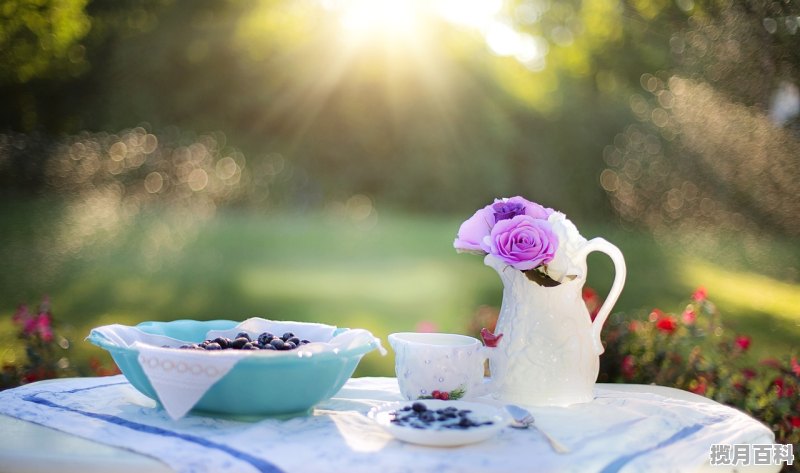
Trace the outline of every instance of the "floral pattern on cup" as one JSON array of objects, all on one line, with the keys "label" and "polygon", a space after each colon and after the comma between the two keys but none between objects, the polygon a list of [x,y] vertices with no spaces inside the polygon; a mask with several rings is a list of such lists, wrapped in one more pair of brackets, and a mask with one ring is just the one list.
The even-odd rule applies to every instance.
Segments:
[{"label": "floral pattern on cup", "polygon": [[463,335],[439,333],[397,333],[389,335],[389,341],[396,355],[396,373],[401,393],[407,400],[426,399],[434,399],[434,393],[438,393],[441,399],[442,393],[446,393],[448,399],[479,396],[484,393],[484,361],[487,357],[484,347],[477,339]]}]

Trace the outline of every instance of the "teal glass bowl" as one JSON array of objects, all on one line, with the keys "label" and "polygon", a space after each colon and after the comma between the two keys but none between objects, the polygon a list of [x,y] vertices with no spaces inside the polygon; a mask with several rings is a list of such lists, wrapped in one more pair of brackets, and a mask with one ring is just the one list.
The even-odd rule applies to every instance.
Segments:
[{"label": "teal glass bowl", "polygon": [[[363,355],[378,348],[378,341],[373,341],[344,350],[318,353],[310,357],[282,356],[261,356],[257,353],[242,359],[222,378],[209,389],[192,409],[195,413],[221,416],[271,416],[288,417],[309,413],[315,405],[334,396],[351,376]],[[203,341],[209,330],[230,330],[240,322],[225,320],[202,321],[186,320],[177,320],[168,322],[142,322],[135,327],[150,334],[163,335],[184,341],[197,343]],[[108,351],[123,374],[134,387],[146,396],[158,402],[158,397],[138,361],[139,352],[134,348],[119,346],[93,331],[87,340]],[[339,328],[333,334],[337,335],[349,329]]]}]

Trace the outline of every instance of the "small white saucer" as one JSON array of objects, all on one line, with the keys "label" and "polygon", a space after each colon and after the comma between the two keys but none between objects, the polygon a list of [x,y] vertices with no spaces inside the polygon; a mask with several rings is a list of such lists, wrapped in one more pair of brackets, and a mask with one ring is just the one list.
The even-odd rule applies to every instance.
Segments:
[{"label": "small white saucer", "polygon": [[[485,404],[461,401],[421,400],[397,402],[374,408],[369,412],[368,417],[372,419],[398,440],[416,444],[434,447],[451,447],[465,445],[480,442],[491,438],[510,423],[512,419],[505,409]],[[453,407],[460,410],[470,410],[469,418],[479,422],[491,421],[491,424],[470,427],[465,429],[431,428],[420,429],[409,426],[402,426],[392,422],[394,412],[398,412],[406,406],[411,406],[415,402],[422,402],[429,409],[435,410],[449,407]]]}]

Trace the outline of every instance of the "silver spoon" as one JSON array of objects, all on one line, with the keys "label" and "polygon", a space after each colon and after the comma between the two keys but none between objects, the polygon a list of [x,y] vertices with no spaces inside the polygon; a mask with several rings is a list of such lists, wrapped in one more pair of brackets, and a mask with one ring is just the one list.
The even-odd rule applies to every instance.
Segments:
[{"label": "silver spoon", "polygon": [[535,420],[531,413],[524,408],[514,405],[507,405],[506,408],[512,417],[514,421],[510,426],[514,428],[525,429],[531,427],[536,428],[549,443],[555,452],[562,454],[569,453],[569,449],[555,439],[550,436],[535,425]]}]

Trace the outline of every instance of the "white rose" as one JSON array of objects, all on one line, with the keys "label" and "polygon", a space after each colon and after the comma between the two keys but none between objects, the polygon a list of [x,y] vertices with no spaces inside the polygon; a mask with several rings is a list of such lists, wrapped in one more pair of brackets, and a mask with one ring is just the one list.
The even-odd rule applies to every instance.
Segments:
[{"label": "white rose", "polygon": [[568,278],[570,279],[583,276],[583,271],[580,265],[575,260],[575,256],[580,248],[587,243],[587,240],[581,236],[574,224],[561,212],[554,212],[548,217],[548,222],[552,225],[553,233],[558,237],[559,245],[553,259],[547,265],[546,271],[549,276],[556,281],[561,282]]}]

